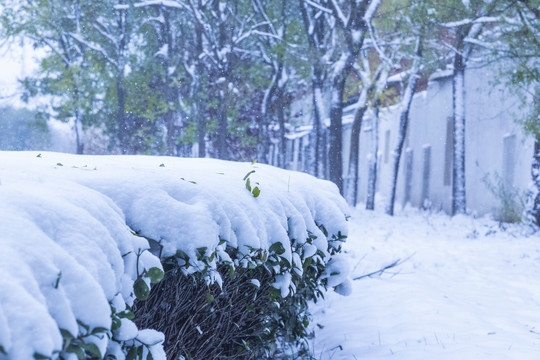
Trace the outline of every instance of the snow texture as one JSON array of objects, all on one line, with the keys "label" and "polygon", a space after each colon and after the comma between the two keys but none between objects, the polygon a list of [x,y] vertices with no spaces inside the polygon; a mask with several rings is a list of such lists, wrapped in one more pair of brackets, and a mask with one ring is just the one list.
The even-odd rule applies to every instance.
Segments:
[{"label": "snow texture", "polygon": [[[162,266],[157,256],[168,257],[180,250],[190,257],[191,272],[205,266],[197,261],[197,249],[206,248],[207,255],[215,251],[220,259],[227,260],[226,245],[237,248],[241,253],[248,254],[254,249],[268,249],[273,243],[280,242],[290,263],[295,264],[319,251],[328,254],[328,241],[332,235],[347,234],[347,206],[334,184],[307,175],[256,164],[226,162],[216,160],[134,156],[82,156],[54,153],[0,152],[0,294],[0,346],[8,355],[0,355],[0,359],[27,360],[37,353],[55,358],[62,347],[61,328],[73,336],[95,344],[102,354],[121,354],[120,342],[146,343],[155,360],[165,359],[162,333],[147,329],[138,329],[132,321],[123,318],[119,329],[112,331],[114,342],[106,336],[97,337],[89,334],[93,329],[103,328],[110,332],[112,311],[119,313],[134,303],[133,283],[148,269]],[[347,286],[347,269],[334,260],[328,282],[333,286]],[[291,272],[283,272],[274,286],[285,296],[295,290],[290,284]],[[244,175],[253,170],[249,180],[261,189],[257,198],[246,189]],[[302,246],[299,254],[293,252],[290,239],[295,239]],[[151,253],[148,239],[155,240],[160,249]],[[318,228],[323,223],[329,235],[328,240]],[[305,242],[310,233],[317,237],[311,245]],[[214,259],[211,265],[216,268],[218,259]],[[221,282],[218,273],[213,281]]]},{"label": "snow texture", "polygon": [[501,223],[485,218],[473,218],[462,214],[454,217],[407,208],[398,211],[394,217],[387,216],[378,211],[364,211],[359,207],[351,214],[349,239],[344,248],[353,269],[353,278],[374,272],[400,258],[404,262],[382,274],[353,281],[350,297],[340,297],[333,293],[326,294],[324,299],[312,305],[314,338],[312,346],[315,358],[323,360],[358,359],[490,359],[537,359],[540,345],[540,288],[537,283],[540,269],[540,236],[536,233],[530,237],[527,226]]}]

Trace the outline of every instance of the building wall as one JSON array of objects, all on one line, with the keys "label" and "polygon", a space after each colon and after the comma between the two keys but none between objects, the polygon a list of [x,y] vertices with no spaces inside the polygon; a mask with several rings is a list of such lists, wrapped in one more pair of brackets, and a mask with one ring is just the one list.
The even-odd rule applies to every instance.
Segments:
[{"label": "building wall", "polygon": [[[530,170],[533,148],[533,142],[524,135],[520,126],[515,120],[520,114],[520,100],[510,93],[508,89],[502,86],[492,86],[496,72],[494,68],[470,68],[466,73],[466,173],[467,207],[476,214],[498,213],[502,201],[489,188],[504,184],[508,191],[516,191],[523,194],[530,180]],[[411,109],[409,127],[404,152],[401,159],[398,183],[398,204],[402,204],[406,201],[407,157],[412,156],[412,176],[410,195],[407,200],[415,207],[429,207],[435,210],[451,211],[452,141],[452,77],[443,77],[430,82],[427,90],[415,95]],[[381,151],[385,151],[387,134],[390,134],[390,153],[395,148],[397,140],[396,130],[399,122],[400,108],[395,107],[380,115],[382,119],[380,127]],[[381,195],[385,196],[389,190],[389,172],[392,162],[391,155],[383,154],[382,159],[388,158],[388,162],[382,160],[380,178],[387,184],[381,184]],[[364,150],[364,154],[370,151]]]},{"label": "building wall", "polygon": [[[495,68],[484,67],[480,68],[469,68],[466,72],[466,170],[467,205],[471,212],[480,215],[488,213],[500,213],[502,199],[492,193],[499,191],[501,183],[509,191],[524,194],[530,181],[530,168],[533,150],[533,142],[523,134],[521,127],[514,120],[520,116],[520,100],[503,86],[492,86],[497,72]],[[426,90],[415,94],[411,108],[409,126],[401,159],[398,179],[396,207],[409,203],[415,207],[423,207],[451,212],[452,180],[452,80],[450,76],[441,76],[430,81]],[[372,154],[373,141],[371,119],[364,119],[360,139],[360,163],[359,200],[364,202],[367,193],[368,159],[376,155],[380,159],[377,188],[379,196],[385,200],[390,188],[390,168],[393,162],[393,154],[397,141],[397,132],[401,108],[397,105],[380,111],[379,134],[379,154]],[[345,182],[349,180],[347,175],[350,149],[350,121],[355,108],[349,107],[344,114],[343,155]],[[292,144],[300,141],[301,137],[291,137],[291,149],[300,149],[299,144]],[[299,162],[295,162],[290,168],[302,171],[306,167]]]}]

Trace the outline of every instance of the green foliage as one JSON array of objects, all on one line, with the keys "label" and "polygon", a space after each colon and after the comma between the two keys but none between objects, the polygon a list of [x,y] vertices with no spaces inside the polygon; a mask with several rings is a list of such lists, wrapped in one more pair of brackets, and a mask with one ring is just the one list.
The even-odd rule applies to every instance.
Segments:
[{"label": "green foliage", "polygon": [[[248,191],[252,193],[253,197],[257,198],[260,195],[261,191],[259,187],[260,183],[256,182],[255,183],[256,186],[252,186],[250,178],[251,175],[256,172],[255,170],[251,170],[245,175],[243,179],[245,182],[245,186]],[[252,162],[252,165],[255,164],[256,160]]]},{"label": "green foliage", "polygon": [[525,194],[521,192],[513,186],[508,186],[504,181],[499,174],[495,173],[492,177],[489,173],[483,176],[482,180],[486,186],[493,195],[500,203],[500,207],[497,213],[494,214],[496,220],[504,222],[521,222],[523,212],[525,205]]},{"label": "green foliage", "polygon": [[[310,317],[308,303],[322,297],[328,281],[323,276],[328,258],[322,251],[317,251],[313,256],[303,257],[300,264],[292,263],[287,259],[285,245],[279,242],[272,244],[268,250],[249,248],[244,252],[229,246],[225,240],[220,240],[217,250],[211,251],[206,247],[196,248],[192,256],[179,249],[174,257],[163,259],[165,274],[163,281],[153,287],[147,300],[135,302],[134,320],[140,328],[153,328],[163,332],[168,339],[164,347],[169,358],[200,359],[218,358],[223,359],[285,359],[282,346],[292,346],[292,352],[303,358],[310,358],[308,345]],[[290,293],[286,296],[282,296],[281,290],[272,286],[279,277],[290,273],[291,278]],[[345,236],[339,233],[330,236],[328,253],[334,255],[340,252]],[[306,240],[300,242],[291,238],[292,251],[302,255],[304,246],[310,246],[317,239],[311,232]],[[321,231],[328,237],[327,229],[320,224]],[[221,284],[213,281],[217,275],[223,280]],[[223,257],[223,248],[228,256]],[[286,353],[292,354],[289,348]]]}]

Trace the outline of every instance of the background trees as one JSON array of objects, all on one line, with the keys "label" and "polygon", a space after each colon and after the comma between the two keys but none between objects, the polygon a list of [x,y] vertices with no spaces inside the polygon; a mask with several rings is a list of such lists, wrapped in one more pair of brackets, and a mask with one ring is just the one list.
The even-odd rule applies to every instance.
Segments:
[{"label": "background trees", "polygon": [[[77,139],[76,152],[85,152],[84,135],[89,128],[99,129],[109,141],[109,150],[118,153],[148,153],[178,156],[209,156],[235,160],[258,160],[286,167],[294,148],[287,149],[286,135],[291,128],[301,126],[312,132],[303,160],[314,175],[332,180],[354,205],[358,198],[359,136],[364,118],[373,118],[377,106],[402,105],[402,122],[396,147],[387,212],[392,214],[399,166],[407,129],[408,113],[417,82],[424,84],[432,72],[443,69],[452,70],[454,82],[454,159],[453,200],[455,213],[466,212],[464,156],[465,102],[464,86],[466,65],[506,58],[513,59],[501,72],[501,79],[523,96],[528,115],[519,121],[538,140],[538,95],[539,19],[538,3],[531,0],[494,1],[376,0],[301,0],[294,2],[279,0],[173,0],[165,2],[127,0],[67,1],[35,0],[1,0],[2,39],[24,36],[43,52],[39,73],[24,80],[25,98],[46,97],[48,105],[39,109],[42,115],[71,122]],[[342,135],[343,107],[351,98],[357,104],[352,129],[349,169],[343,170]],[[310,99],[310,114],[291,114],[291,103]],[[392,96],[384,96],[389,90],[385,79],[400,73],[401,83]],[[377,177],[377,157],[373,157],[372,176]],[[350,178],[348,189],[344,189],[343,174]],[[372,181],[370,201],[373,206],[374,186]]]}]

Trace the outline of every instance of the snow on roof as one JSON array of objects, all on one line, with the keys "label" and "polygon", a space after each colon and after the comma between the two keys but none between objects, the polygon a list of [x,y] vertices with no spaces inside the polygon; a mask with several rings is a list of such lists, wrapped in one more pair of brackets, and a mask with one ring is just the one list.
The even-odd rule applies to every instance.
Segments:
[{"label": "snow on roof", "polygon": [[444,70],[439,70],[434,73],[430,76],[429,81],[442,80],[451,76],[452,76],[453,72],[453,70],[451,69],[446,69]]},{"label": "snow on roof", "polygon": [[[272,243],[281,242],[291,263],[308,252],[294,254],[289,240],[293,238],[309,247],[305,241],[309,232],[317,236],[310,251],[320,250],[327,255],[328,241],[317,225],[324,224],[329,234],[347,233],[346,215],[349,209],[334,184],[300,173],[257,164],[227,162],[219,160],[140,156],[81,156],[56,153],[16,152],[0,152],[0,272],[0,345],[10,359],[29,359],[36,353],[49,356],[62,347],[62,337],[59,329],[65,329],[75,336],[85,333],[79,322],[92,329],[99,327],[111,329],[111,303],[117,312],[134,302],[133,284],[144,270],[161,266],[159,259],[149,251],[149,244],[145,237],[159,242],[163,257],[172,256],[180,249],[194,259],[198,248],[204,247],[225,257],[225,245],[232,246],[247,254],[251,248],[267,250]],[[114,334],[117,338],[149,335],[126,319],[122,319],[123,326]],[[118,351],[118,343],[114,343],[105,336],[99,337],[91,335],[85,341],[94,343],[104,355],[106,349]],[[250,183],[259,182],[260,194],[256,199],[246,188],[244,177],[251,170]],[[154,359],[165,359],[159,340],[153,351]],[[275,285],[285,294],[289,292],[287,280]],[[191,268],[196,272],[198,264],[196,260]],[[154,335],[162,341],[160,333]],[[215,258],[211,265],[217,266]]]}]

